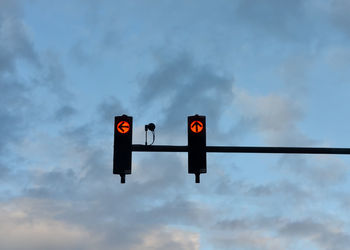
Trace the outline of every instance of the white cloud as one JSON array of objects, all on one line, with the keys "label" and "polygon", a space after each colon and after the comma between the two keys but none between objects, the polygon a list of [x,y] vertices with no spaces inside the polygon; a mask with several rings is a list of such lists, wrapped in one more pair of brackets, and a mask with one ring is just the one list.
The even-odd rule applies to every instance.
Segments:
[{"label": "white cloud", "polygon": [[18,207],[17,204],[6,203],[8,204],[2,204],[0,211],[0,235],[1,249],[7,250],[12,249],[34,249],[38,250],[41,249],[45,250],[62,249],[97,249],[100,243],[101,235],[95,232],[93,233],[88,231],[82,227],[55,219],[42,216],[33,216],[28,213],[28,207]]},{"label": "white cloud", "polygon": [[273,250],[288,249],[288,242],[284,239],[277,236],[273,236],[270,232],[262,230],[257,230],[251,229],[253,230],[242,230],[235,232],[222,232],[222,236],[218,236],[214,239],[219,248],[227,249],[258,250]]},{"label": "white cloud", "polygon": [[[12,249],[37,249],[49,250],[58,249],[72,250],[83,249],[142,249],[180,249],[187,250],[199,249],[199,235],[198,233],[174,227],[162,226],[152,226],[146,227],[141,233],[139,230],[123,232],[126,234],[134,234],[134,240],[125,242],[118,233],[124,231],[120,227],[118,231],[108,232],[72,221],[63,220],[59,219],[61,211],[50,205],[50,201],[31,199],[21,199],[5,203],[1,203],[0,216],[0,235],[1,249],[7,250]],[[115,235],[113,242],[108,239],[109,235]],[[54,209],[50,211],[46,209],[50,207]],[[115,229],[107,227],[110,231]],[[125,230],[129,229],[126,226]]]},{"label": "white cloud", "polygon": [[190,231],[186,231],[174,228],[166,227],[160,227],[145,233],[141,243],[136,245],[132,246],[132,249],[139,250],[159,250],[163,249],[176,250],[196,250],[200,249],[199,238],[199,234]]},{"label": "white cloud", "polygon": [[297,100],[291,100],[281,95],[275,94],[253,96],[243,89],[235,88],[233,90],[235,98],[235,103],[238,107],[238,110],[240,110],[243,122],[258,132],[268,144],[279,146],[305,145],[313,143],[312,141],[298,129],[297,125],[302,117],[302,108],[298,105]]}]

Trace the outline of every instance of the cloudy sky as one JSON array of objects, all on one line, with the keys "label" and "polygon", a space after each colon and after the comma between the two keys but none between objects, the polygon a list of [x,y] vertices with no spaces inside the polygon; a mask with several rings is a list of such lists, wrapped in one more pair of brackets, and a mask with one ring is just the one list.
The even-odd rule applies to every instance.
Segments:
[{"label": "cloudy sky", "polygon": [[350,156],[229,154],[208,154],[208,173],[201,176],[201,184],[195,184],[193,175],[187,175],[187,155],[183,153],[133,153],[133,175],[127,176],[126,184],[121,185],[119,176],[112,175],[113,125],[115,115],[127,114],[134,117],[133,143],[144,143],[144,125],[153,121],[156,125],[156,144],[187,145],[187,116],[198,113],[207,117],[207,145],[350,147],[349,109],[350,101],[350,2],[346,0],[299,0],[291,1],[269,0],[163,0],[117,1],[77,0],[72,1],[20,0],[0,0],[0,249],[5,250],[183,249],[296,250],[345,250],[350,244]]}]

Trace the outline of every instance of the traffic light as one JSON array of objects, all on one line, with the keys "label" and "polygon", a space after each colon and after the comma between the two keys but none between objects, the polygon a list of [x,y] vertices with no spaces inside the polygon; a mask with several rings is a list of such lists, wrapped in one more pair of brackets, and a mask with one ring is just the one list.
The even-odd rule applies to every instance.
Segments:
[{"label": "traffic light", "polygon": [[196,116],[189,116],[188,119],[188,173],[195,174],[196,183],[200,183],[200,173],[207,173],[206,166],[206,125],[205,116],[194,115]]},{"label": "traffic light", "polygon": [[125,174],[131,174],[132,150],[132,117],[124,115],[115,117],[114,132],[114,145],[113,168],[113,174],[119,174],[121,177],[121,183],[125,183]]}]

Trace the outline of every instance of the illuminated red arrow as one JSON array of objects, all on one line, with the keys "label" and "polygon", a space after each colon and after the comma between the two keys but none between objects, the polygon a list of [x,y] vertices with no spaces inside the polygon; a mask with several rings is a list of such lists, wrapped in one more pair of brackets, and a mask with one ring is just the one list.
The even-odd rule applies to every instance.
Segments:
[{"label": "illuminated red arrow", "polygon": [[201,132],[203,129],[203,123],[199,121],[193,121],[190,126],[192,132],[197,133]]},{"label": "illuminated red arrow", "polygon": [[117,129],[120,133],[124,133],[123,134],[128,132],[130,130],[130,126],[128,122],[124,121],[122,121],[118,123],[117,125]]}]

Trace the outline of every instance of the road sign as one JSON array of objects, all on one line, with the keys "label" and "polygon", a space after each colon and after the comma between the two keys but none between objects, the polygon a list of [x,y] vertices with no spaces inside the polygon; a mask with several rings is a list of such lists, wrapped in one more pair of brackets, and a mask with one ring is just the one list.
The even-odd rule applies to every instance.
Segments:
[{"label": "road sign", "polygon": [[193,121],[190,125],[190,128],[192,132],[196,133],[200,133],[203,129],[204,127],[202,122],[198,120]]},{"label": "road sign", "polygon": [[130,124],[126,121],[121,121],[117,124],[116,128],[117,127],[118,132],[124,134],[129,132],[130,128]]}]

